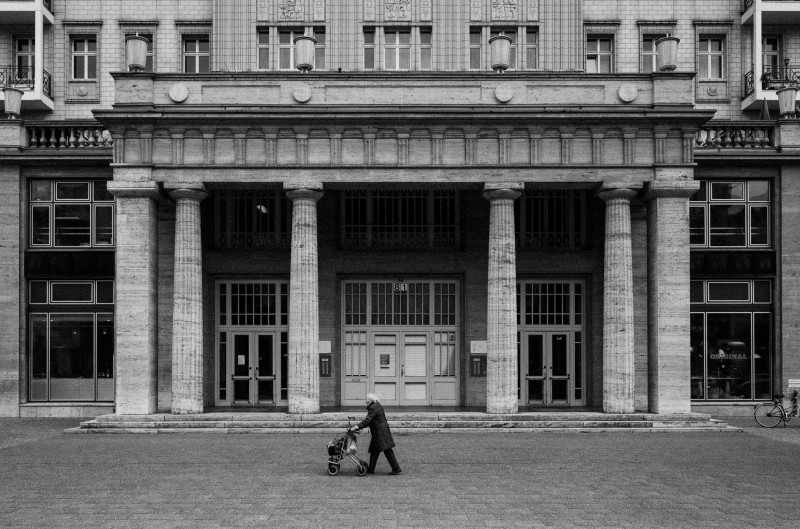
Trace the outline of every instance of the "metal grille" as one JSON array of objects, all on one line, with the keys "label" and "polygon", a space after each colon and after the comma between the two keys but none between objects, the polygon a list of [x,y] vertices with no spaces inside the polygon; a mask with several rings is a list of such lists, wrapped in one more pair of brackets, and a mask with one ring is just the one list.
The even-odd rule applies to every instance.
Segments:
[{"label": "metal grille", "polygon": [[372,283],[372,325],[429,325],[430,319],[430,283],[388,283]]},{"label": "metal grille", "polygon": [[567,325],[580,324],[581,297],[578,283],[564,282],[528,282],[517,284],[517,325]]},{"label": "metal grille", "polygon": [[455,333],[451,332],[434,332],[434,376],[443,377],[454,377],[456,373],[456,363],[455,359],[456,353],[456,344]]},{"label": "metal grille", "polygon": [[270,325],[284,325],[288,323],[288,295],[285,284],[269,283],[230,283],[230,303],[231,325],[237,326]]},{"label": "metal grille", "polygon": [[453,283],[434,283],[434,325],[456,325],[456,285]]},{"label": "metal grille", "polygon": [[367,322],[367,283],[345,283],[345,325],[365,325]]},{"label": "metal grille", "polygon": [[345,376],[367,376],[367,332],[345,332],[345,346],[344,354]]},{"label": "metal grille", "polygon": [[570,190],[527,190],[517,206],[517,220],[519,245],[523,248],[579,248],[585,246],[585,192]]},{"label": "metal grille", "polygon": [[246,249],[257,250],[288,247],[291,218],[291,208],[288,199],[281,197],[279,190],[256,190],[237,189],[215,191],[215,222],[217,247],[225,249]]},{"label": "metal grille", "polygon": [[346,190],[342,203],[342,245],[346,248],[366,248],[379,249],[456,247],[459,237],[458,205],[456,192],[452,190]]}]

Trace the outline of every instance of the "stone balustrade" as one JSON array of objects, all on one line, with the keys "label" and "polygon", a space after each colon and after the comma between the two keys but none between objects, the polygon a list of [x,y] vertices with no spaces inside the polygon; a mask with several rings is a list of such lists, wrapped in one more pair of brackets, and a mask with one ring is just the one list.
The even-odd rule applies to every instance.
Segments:
[{"label": "stone balustrade", "polygon": [[84,149],[107,148],[113,147],[113,139],[109,131],[95,123],[50,123],[32,124],[26,123],[26,148],[31,149]]},{"label": "stone balustrade", "polygon": [[776,148],[775,133],[775,123],[771,121],[732,122],[716,123],[712,121],[700,127],[695,135],[695,149],[736,149],[755,148],[772,149]]}]

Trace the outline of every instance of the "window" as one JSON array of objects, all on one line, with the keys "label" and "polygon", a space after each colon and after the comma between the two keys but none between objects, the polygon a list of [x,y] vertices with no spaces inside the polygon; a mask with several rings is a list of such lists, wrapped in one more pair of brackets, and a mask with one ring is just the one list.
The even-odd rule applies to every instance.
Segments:
[{"label": "window", "polygon": [[151,33],[141,33],[137,32],[135,33],[126,33],[125,37],[136,35],[146,38],[148,40],[147,51],[145,66],[145,72],[154,72],[154,35]]},{"label": "window", "polygon": [[96,79],[97,75],[96,71],[97,67],[97,46],[96,37],[72,37],[71,41],[72,61],[72,80],[92,80]]},{"label": "window", "polygon": [[538,69],[538,32],[533,28],[525,28],[525,51],[524,55],[525,59],[525,63],[524,68],[529,69]]},{"label": "window", "polygon": [[183,73],[205,73],[210,71],[210,54],[209,39],[207,35],[205,36],[185,36],[183,39]]},{"label": "window", "polygon": [[368,70],[375,69],[375,27],[365,27],[363,33],[364,46],[363,65],[364,69]]},{"label": "window", "polygon": [[614,52],[612,36],[604,35],[599,36],[590,34],[587,38],[586,73],[612,73],[614,70],[614,65],[613,56]]},{"label": "window", "polygon": [[257,46],[258,54],[258,70],[270,70],[270,61],[269,30],[263,30],[258,32]]},{"label": "window", "polygon": [[753,180],[749,181],[700,181],[701,188],[690,200],[690,242],[693,247],[770,247],[771,241],[770,187],[768,180]]},{"label": "window", "polygon": [[642,41],[641,63],[640,70],[641,73],[651,73],[657,71],[657,58],[658,54],[656,48],[656,41],[666,35],[662,34],[660,35],[644,35]]},{"label": "window", "polygon": [[395,29],[385,28],[384,33],[384,69],[389,70],[406,70],[410,69],[411,51],[411,33],[410,28],[400,29]]},{"label": "window", "polygon": [[477,70],[481,69],[481,57],[482,35],[481,27],[470,27],[469,54],[469,69],[473,70]]},{"label": "window", "polygon": [[315,63],[314,68],[317,70],[326,70],[326,36],[324,28],[314,28],[313,36],[316,40],[315,49]]},{"label": "window", "polygon": [[106,190],[106,181],[66,181],[32,180],[30,184],[30,246],[35,248],[44,247],[114,247],[114,209],[113,196]]},{"label": "window", "polygon": [[772,323],[771,291],[773,286],[770,280],[742,280],[724,281],[692,280],[692,304],[690,341],[691,367],[691,399],[696,400],[757,400],[770,398],[771,393]]},{"label": "window", "polygon": [[522,197],[515,202],[515,209],[518,245],[522,249],[551,248],[582,248],[586,246],[585,227],[586,192],[574,190],[526,190]]},{"label": "window", "polygon": [[431,28],[420,28],[420,70],[430,70],[432,61],[432,33]]},{"label": "window", "polygon": [[502,34],[511,38],[511,42],[509,60],[509,65],[508,70],[515,70],[517,67],[517,46],[518,42],[517,35],[517,29],[513,27],[500,28],[494,27],[490,29],[490,38]]},{"label": "window", "polygon": [[232,189],[215,191],[215,240],[217,248],[232,249],[245,249],[258,250],[268,248],[288,248],[291,219],[291,203],[277,190],[262,190]]},{"label": "window", "polygon": [[15,49],[16,62],[16,69],[15,76],[17,82],[23,82],[34,80],[35,63],[35,43],[33,38],[29,38],[17,37]]},{"label": "window", "polygon": [[[538,29],[534,27],[491,27],[483,28],[474,26],[470,28],[469,55],[469,69],[475,70],[482,69],[482,55],[489,56],[489,45],[488,40],[492,37],[502,34],[512,39],[509,58],[509,70],[522,69],[537,69],[539,65],[538,55],[539,51],[538,40]],[[485,39],[482,35],[486,33],[490,36]],[[490,65],[486,63],[483,67],[488,69]],[[486,53],[482,53],[485,46]]]},{"label": "window", "polygon": [[114,401],[114,353],[113,280],[62,281],[36,280],[29,282],[29,300],[31,312],[29,318],[29,399],[34,402],[51,401]]},{"label": "window", "polygon": [[[278,67],[282,70],[294,70],[294,38],[305,35],[306,29],[302,28],[280,28],[278,31]],[[326,36],[324,27],[316,27],[310,30],[311,35],[316,39],[315,52],[315,63],[314,68],[318,70],[324,70],[326,67]]]},{"label": "window", "polygon": [[348,190],[344,192],[342,204],[342,245],[346,248],[394,249],[399,248],[450,248],[457,247],[459,239],[459,219],[457,195],[454,191],[444,190],[425,191],[418,190]]},{"label": "window", "polygon": [[764,77],[763,76],[765,89],[769,89],[773,86],[777,88],[777,85],[774,85],[770,82],[772,79],[779,80],[789,77],[790,72],[781,73],[781,55],[780,38],[776,37],[764,37],[762,43],[762,58]]},{"label": "window", "polygon": [[722,79],[725,77],[724,54],[724,38],[719,36],[713,37],[702,36],[699,41],[698,70],[700,79]]}]

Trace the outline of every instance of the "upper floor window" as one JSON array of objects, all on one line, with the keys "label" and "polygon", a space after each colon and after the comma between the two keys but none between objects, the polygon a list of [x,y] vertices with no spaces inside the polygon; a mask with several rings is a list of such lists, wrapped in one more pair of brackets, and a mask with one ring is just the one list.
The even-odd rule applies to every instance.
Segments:
[{"label": "upper floor window", "polygon": [[215,247],[226,249],[259,250],[269,248],[283,248],[288,246],[291,221],[291,205],[286,197],[282,197],[278,190],[264,189],[231,189],[214,191],[215,220]]},{"label": "upper floor window", "polygon": [[[786,75],[781,75],[781,53],[780,38],[776,37],[764,37],[762,43],[762,55],[763,71],[766,76],[776,79],[782,79],[789,76],[789,72],[785,72]],[[771,83],[765,82],[765,86],[769,87]]]},{"label": "upper floor window", "polygon": [[701,247],[769,247],[771,243],[770,186],[768,180],[752,180],[748,181],[700,181],[701,188],[690,200],[690,241],[692,246]]},{"label": "upper floor window", "polygon": [[16,75],[17,79],[32,79],[34,76],[33,72],[35,65],[35,43],[33,38],[23,37],[16,37],[15,53]]},{"label": "upper floor window", "polygon": [[724,38],[719,36],[701,36],[699,41],[698,64],[698,77],[701,79],[723,79],[725,76],[725,45]]},{"label": "upper floor window", "polygon": [[420,28],[420,69],[425,70],[430,70],[432,63],[432,30],[429,28]]},{"label": "upper floor window", "polygon": [[[433,43],[432,38],[432,31],[430,27],[406,27],[400,28],[367,27],[363,28],[363,67],[367,70],[377,69],[381,68],[385,70],[428,70],[432,68]],[[375,51],[382,48],[382,53]]]},{"label": "upper floor window", "polygon": [[210,71],[210,51],[209,38],[206,34],[202,36],[185,36],[183,39],[183,73],[205,73]]},{"label": "upper floor window", "polygon": [[145,66],[145,72],[154,72],[154,35],[151,33],[140,33],[126,33],[125,35],[126,37],[136,35],[146,38],[148,40],[147,51]]},{"label": "upper floor window", "polygon": [[607,35],[589,35],[587,38],[586,51],[586,73],[612,73],[614,70],[614,43],[613,36]]},{"label": "upper floor window", "polygon": [[71,38],[72,70],[72,79],[77,80],[94,80],[97,76],[97,44],[96,37],[90,37],[76,36]]},{"label": "upper floor window", "polygon": [[477,70],[481,69],[482,31],[480,27],[470,27],[469,54],[469,70]]},{"label": "upper floor window", "polygon": [[114,245],[114,197],[108,192],[105,180],[85,181],[67,181],[33,180],[30,184],[30,247],[110,247]]},{"label": "upper floor window", "polygon": [[664,34],[656,35],[649,34],[642,37],[641,60],[640,73],[651,73],[657,71],[657,59],[658,55],[655,44],[657,40],[665,36]]},{"label": "upper floor window", "polygon": [[[303,36],[307,30],[303,28],[280,28],[278,31],[278,65],[280,70],[292,70],[295,68],[294,59],[294,39],[299,36]],[[325,54],[326,42],[325,27],[315,27],[310,33],[316,41],[315,50],[315,69],[323,71],[326,67],[326,59]]]},{"label": "upper floor window", "polygon": [[259,70],[270,70],[270,51],[269,30],[262,30],[258,32],[257,43],[258,58],[257,58]]},{"label": "upper floor window", "polygon": [[586,193],[579,190],[557,190],[538,189],[534,190],[526,190],[521,198],[515,202],[515,209],[518,243],[519,247],[523,249],[552,248],[574,249],[586,247]]},{"label": "upper floor window", "polygon": [[387,28],[384,32],[385,43],[384,44],[384,69],[389,70],[406,70],[410,69],[411,53],[411,33],[410,28],[398,29],[391,29]]},{"label": "upper floor window", "polygon": [[[469,69],[476,70],[484,68],[488,69],[490,65],[487,63],[482,65],[482,55],[488,57],[489,38],[503,34],[511,39],[511,43],[508,70],[523,69],[537,69],[539,65],[538,56],[539,52],[538,31],[536,27],[480,27],[474,26],[470,28],[469,55]],[[484,48],[487,52],[483,53]]]},{"label": "upper floor window", "polygon": [[375,68],[375,59],[376,33],[375,28],[366,28],[365,26],[363,33],[363,68],[369,70]]}]

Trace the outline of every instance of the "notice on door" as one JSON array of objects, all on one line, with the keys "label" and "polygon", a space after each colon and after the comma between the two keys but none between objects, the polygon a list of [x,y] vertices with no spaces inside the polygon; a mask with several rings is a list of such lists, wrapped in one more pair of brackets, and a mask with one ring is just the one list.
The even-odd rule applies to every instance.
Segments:
[{"label": "notice on door", "polygon": [[244,355],[237,355],[237,364],[241,366],[245,365],[246,361],[246,356]]}]

